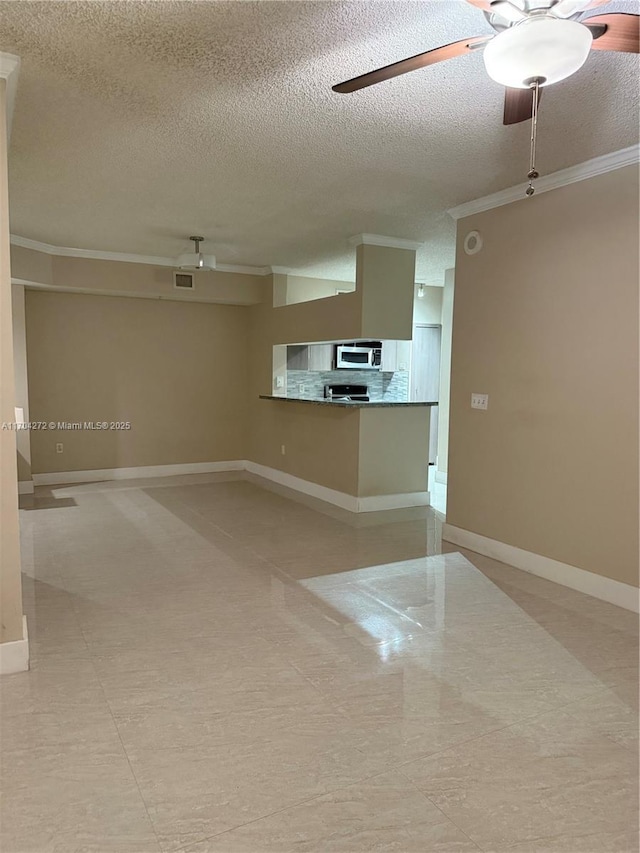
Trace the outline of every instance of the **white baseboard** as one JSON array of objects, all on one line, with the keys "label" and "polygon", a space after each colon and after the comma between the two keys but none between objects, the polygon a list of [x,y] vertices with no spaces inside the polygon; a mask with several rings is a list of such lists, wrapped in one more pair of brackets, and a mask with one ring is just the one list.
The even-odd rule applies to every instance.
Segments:
[{"label": "white baseboard", "polygon": [[437,469],[436,468],[435,477],[435,482],[446,485],[448,481],[448,477],[447,472],[443,472]]},{"label": "white baseboard", "polygon": [[122,468],[87,470],[33,474],[33,481],[35,485],[61,485],[102,481],[161,477],[190,474],[210,473],[245,470],[245,463],[242,459],[229,461],[176,464]]},{"label": "white baseboard", "polygon": [[420,506],[428,506],[430,501],[429,492],[421,492],[385,495],[366,497],[358,497],[308,481],[282,471],[258,464],[251,461],[245,461],[247,471],[283,486],[353,512],[366,512]]},{"label": "white baseboard", "polygon": [[284,472],[246,460],[222,461],[224,462],[195,463],[125,468],[88,470],[33,474],[33,481],[36,486],[53,485],[65,485],[114,480],[135,479],[233,471],[246,471],[291,489],[353,512],[367,512],[430,505],[430,495],[428,491],[420,492],[361,497],[351,495],[305,480]]},{"label": "white baseboard", "polygon": [[556,560],[521,549],[445,523],[443,527],[442,535],[444,540],[508,564],[522,570],[634,612],[640,612],[640,590],[632,586]]},{"label": "white baseboard", "polygon": [[32,479],[28,481],[18,481],[18,495],[33,494],[34,492],[34,483]]},{"label": "white baseboard", "polygon": [[27,623],[26,616],[23,616],[23,638],[16,641],[12,641],[0,644],[0,675],[7,675],[29,670],[29,649]]},{"label": "white baseboard", "polygon": [[390,494],[378,496],[361,497],[357,498],[358,504],[357,512],[364,512],[377,511],[424,506],[430,506],[430,491],[421,492]]}]

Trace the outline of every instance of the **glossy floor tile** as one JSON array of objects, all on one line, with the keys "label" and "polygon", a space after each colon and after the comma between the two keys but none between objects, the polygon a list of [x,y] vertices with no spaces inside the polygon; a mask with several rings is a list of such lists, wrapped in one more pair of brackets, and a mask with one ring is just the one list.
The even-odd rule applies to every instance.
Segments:
[{"label": "glossy floor tile", "polygon": [[428,508],[354,515],[233,475],[196,476],[40,489],[22,512],[24,596],[32,654],[32,671],[4,678],[0,685],[0,751],[3,794],[0,848],[4,853],[114,853],[350,851],[519,851],[529,853],[638,853],[638,649],[637,616],[440,541],[442,513]]}]

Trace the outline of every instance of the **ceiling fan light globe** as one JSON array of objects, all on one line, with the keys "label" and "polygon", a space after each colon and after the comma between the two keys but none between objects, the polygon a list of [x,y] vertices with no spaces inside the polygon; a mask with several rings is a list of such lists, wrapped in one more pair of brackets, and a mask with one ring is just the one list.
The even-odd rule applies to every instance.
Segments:
[{"label": "ceiling fan light globe", "polygon": [[529,19],[502,32],[489,42],[484,50],[485,67],[490,77],[500,84],[512,88],[529,88],[532,80],[542,79],[541,85],[546,86],[563,80],[580,69],[588,57],[592,42],[592,34],[587,27],[576,21],[543,17]]}]

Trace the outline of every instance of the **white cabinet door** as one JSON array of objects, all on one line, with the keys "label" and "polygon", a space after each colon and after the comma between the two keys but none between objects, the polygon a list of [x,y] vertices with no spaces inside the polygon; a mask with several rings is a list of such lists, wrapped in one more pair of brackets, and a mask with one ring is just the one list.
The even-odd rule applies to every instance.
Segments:
[{"label": "white cabinet door", "polygon": [[397,341],[382,341],[381,368],[382,372],[395,372],[397,363]]},{"label": "white cabinet door", "polygon": [[415,326],[411,359],[410,397],[411,401],[438,401],[439,395],[441,326]]},{"label": "white cabinet door", "polygon": [[309,370],[309,364],[308,347],[300,345],[287,345],[287,370]]},{"label": "white cabinet door", "polygon": [[410,370],[410,368],[412,341],[396,341],[396,370],[401,372]]},{"label": "white cabinet door", "polygon": [[383,372],[388,372],[405,371],[409,370],[411,355],[411,341],[393,340],[391,341],[382,341],[382,361],[381,368]]},{"label": "white cabinet door", "polygon": [[318,345],[311,345],[307,348],[309,353],[308,360],[308,369],[312,371],[328,371],[332,370],[333,354],[333,344],[320,344]]}]

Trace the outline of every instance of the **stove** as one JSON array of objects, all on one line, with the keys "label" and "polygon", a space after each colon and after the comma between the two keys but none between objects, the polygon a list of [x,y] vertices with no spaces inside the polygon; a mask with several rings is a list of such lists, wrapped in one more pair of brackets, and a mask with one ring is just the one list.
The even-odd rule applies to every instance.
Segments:
[{"label": "stove", "polygon": [[368,390],[368,386],[364,385],[333,384],[324,386],[324,397],[329,400],[343,402],[369,402]]}]

